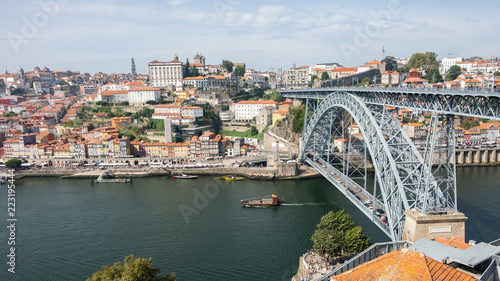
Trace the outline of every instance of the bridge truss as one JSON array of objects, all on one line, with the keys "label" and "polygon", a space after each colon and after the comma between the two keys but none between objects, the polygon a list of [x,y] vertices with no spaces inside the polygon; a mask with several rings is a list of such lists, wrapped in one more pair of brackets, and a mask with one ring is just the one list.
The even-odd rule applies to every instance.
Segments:
[{"label": "bridge truss", "polygon": [[[363,93],[318,90],[286,92],[282,93],[285,97],[306,98],[306,115],[301,150],[301,159],[316,169],[338,189],[385,233],[395,242],[402,238],[405,219],[405,210],[416,209],[423,213],[444,213],[457,212],[457,202],[455,160],[454,114],[500,119],[498,109],[498,96],[486,97],[434,97],[428,95],[429,100],[407,96],[397,97],[396,92],[389,95]],[[386,106],[393,106],[433,112],[430,122],[426,146],[421,154]],[[370,181],[368,172],[372,168],[375,172],[375,180]]]}]

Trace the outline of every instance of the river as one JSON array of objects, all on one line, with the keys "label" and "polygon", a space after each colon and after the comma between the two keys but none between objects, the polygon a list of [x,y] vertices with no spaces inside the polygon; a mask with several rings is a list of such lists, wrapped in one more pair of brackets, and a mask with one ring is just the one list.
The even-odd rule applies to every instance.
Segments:
[{"label": "river", "polygon": [[[0,228],[1,257],[0,280],[85,280],[103,265],[111,265],[131,254],[141,257],[153,257],[153,265],[160,268],[162,273],[175,272],[179,280],[290,280],[297,270],[299,256],[312,246],[310,239],[321,216],[331,210],[345,209],[370,237],[372,242],[389,241],[387,237],[380,231],[328,182],[322,178],[299,181],[257,181],[247,180],[230,182],[210,177],[201,177],[195,180],[178,180],[170,178],[157,177],[132,180],[132,184],[91,184],[89,180],[45,178],[29,178],[16,181],[16,274],[7,272],[8,232],[5,226]],[[466,228],[466,239],[489,242],[500,237],[500,183],[500,167],[457,168],[458,179],[459,209],[469,217]],[[241,206],[240,199],[273,194],[286,198],[284,206],[269,208],[250,208]],[[7,189],[4,184],[0,189],[0,219],[7,226]]]}]

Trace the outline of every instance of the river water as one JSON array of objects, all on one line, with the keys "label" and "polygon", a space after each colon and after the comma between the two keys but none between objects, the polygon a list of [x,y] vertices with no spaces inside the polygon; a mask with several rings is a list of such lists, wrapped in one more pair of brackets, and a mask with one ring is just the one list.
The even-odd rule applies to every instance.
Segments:
[{"label": "river water", "polygon": [[[7,190],[5,185],[0,187],[0,219],[6,225],[0,228],[1,262],[0,280],[85,280],[103,265],[111,265],[131,254],[141,257],[153,257],[153,265],[160,268],[162,273],[175,272],[179,280],[290,280],[297,270],[300,256],[312,246],[310,239],[321,216],[331,210],[345,209],[370,237],[372,242],[389,241],[387,237],[380,231],[328,182],[322,178],[299,181],[271,181],[267,182],[247,180],[230,182],[210,177],[201,177],[195,180],[180,180],[159,177],[134,180],[132,184],[91,184],[89,180],[68,180],[49,178],[23,179],[16,182],[16,274],[7,272],[8,239],[7,222]],[[479,168],[458,168],[459,209],[468,216],[466,239],[489,242],[500,237],[500,167],[483,167]],[[284,206],[269,208],[248,208],[239,204],[241,199],[273,194],[286,198]]]}]

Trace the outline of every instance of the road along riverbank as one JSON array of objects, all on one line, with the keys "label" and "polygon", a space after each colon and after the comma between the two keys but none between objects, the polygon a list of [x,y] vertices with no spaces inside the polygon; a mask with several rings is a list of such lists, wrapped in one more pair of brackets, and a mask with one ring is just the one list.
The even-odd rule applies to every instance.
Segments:
[{"label": "road along riverbank", "polygon": [[[144,169],[134,168],[130,169],[122,168],[112,168],[108,169],[118,178],[138,178],[164,176],[169,176],[173,174],[182,174],[214,176],[229,175],[234,175],[256,180],[293,180],[306,179],[320,177],[320,174],[310,167],[298,165],[294,163],[293,165],[284,166],[273,168],[220,167],[215,168],[171,169]],[[20,170],[16,171],[15,175],[17,179],[28,177],[57,177],[71,179],[96,179],[104,171],[100,169],[41,169],[39,170]]]}]

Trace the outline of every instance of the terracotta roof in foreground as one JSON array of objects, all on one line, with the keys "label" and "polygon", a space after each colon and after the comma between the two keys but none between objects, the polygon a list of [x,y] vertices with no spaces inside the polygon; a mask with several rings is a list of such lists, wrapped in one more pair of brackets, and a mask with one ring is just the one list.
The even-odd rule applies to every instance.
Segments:
[{"label": "terracotta roof in foreground", "polygon": [[423,254],[408,249],[404,249],[399,251],[394,251],[384,255],[376,259],[361,265],[349,271],[334,277],[330,280],[345,281],[353,281],[362,280],[366,281],[385,280],[407,280],[424,281],[447,280],[453,280],[472,281],[477,279],[463,272],[428,257]]}]

